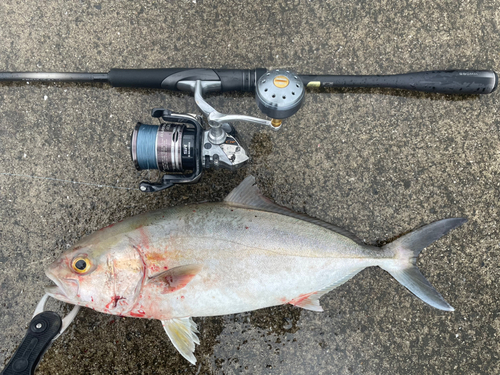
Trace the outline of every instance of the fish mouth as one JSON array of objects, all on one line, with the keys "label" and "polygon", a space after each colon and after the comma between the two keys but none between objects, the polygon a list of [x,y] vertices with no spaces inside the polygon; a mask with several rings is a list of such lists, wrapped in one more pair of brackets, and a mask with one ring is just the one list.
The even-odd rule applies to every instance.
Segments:
[{"label": "fish mouth", "polygon": [[55,280],[51,280],[53,284],[49,284],[45,286],[45,292],[51,296],[57,299],[61,299],[61,297],[65,299],[69,298],[68,297],[65,292],[65,291],[60,283],[56,282]]},{"label": "fish mouth", "polygon": [[45,285],[44,290],[45,288],[45,293],[49,294],[50,296],[55,298],[60,297],[68,298],[67,297],[65,292],[64,294],[64,289],[62,289],[59,285],[55,285],[55,283],[53,284],[49,284]]},{"label": "fish mouth", "polygon": [[57,285],[54,283],[51,284],[47,284],[44,288],[46,293],[52,296],[56,295],[57,294],[61,295],[64,294],[62,289]]},{"label": "fish mouth", "polygon": [[[73,284],[73,288],[68,288],[69,285],[65,286],[62,280],[60,280],[53,275],[46,271],[46,276],[51,280],[52,284],[46,285],[44,289],[46,293],[55,298],[67,302],[71,302],[77,294],[79,288],[79,284],[77,280],[72,279],[68,278],[63,279],[66,284]],[[68,289],[75,289],[71,290]]]}]

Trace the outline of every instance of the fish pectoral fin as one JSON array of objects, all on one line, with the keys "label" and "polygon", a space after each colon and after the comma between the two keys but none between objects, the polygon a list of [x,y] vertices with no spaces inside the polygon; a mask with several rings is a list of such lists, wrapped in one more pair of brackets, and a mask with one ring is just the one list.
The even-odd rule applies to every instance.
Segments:
[{"label": "fish pectoral fin", "polygon": [[160,293],[164,294],[173,292],[182,288],[186,286],[201,270],[203,266],[202,264],[190,264],[173,268],[152,276],[148,279],[147,283],[152,283],[160,286],[163,289]]},{"label": "fish pectoral fin", "polygon": [[162,321],[163,326],[174,347],[178,350],[180,354],[192,364],[196,364],[196,359],[194,355],[195,345],[200,343],[196,333],[199,333],[196,323],[190,318],[176,318]]}]

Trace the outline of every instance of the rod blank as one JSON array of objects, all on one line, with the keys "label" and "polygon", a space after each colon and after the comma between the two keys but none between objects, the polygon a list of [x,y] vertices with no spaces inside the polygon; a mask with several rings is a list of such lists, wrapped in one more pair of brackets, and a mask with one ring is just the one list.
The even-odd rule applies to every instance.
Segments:
[{"label": "rod blank", "polygon": [[0,81],[37,81],[54,82],[58,81],[71,82],[108,82],[108,73],[55,73],[33,72],[0,72]]}]

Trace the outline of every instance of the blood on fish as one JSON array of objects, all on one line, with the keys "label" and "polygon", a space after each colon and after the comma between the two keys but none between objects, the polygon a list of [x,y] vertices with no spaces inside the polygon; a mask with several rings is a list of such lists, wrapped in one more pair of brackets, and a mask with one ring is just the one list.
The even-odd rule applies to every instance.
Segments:
[{"label": "blood on fish", "polygon": [[133,317],[138,317],[140,318],[145,316],[145,312],[141,310],[137,310],[139,311],[137,313],[133,312],[130,312],[129,315]]},{"label": "blood on fish", "polygon": [[119,300],[124,300],[125,298],[126,297],[114,296],[110,299],[112,300],[105,306],[107,310],[108,309],[109,309],[111,304],[113,304],[112,308],[116,308]]},{"label": "blood on fish", "polygon": [[149,267],[152,272],[159,272],[160,270],[160,266],[157,265],[157,264],[153,264]]},{"label": "blood on fish", "polygon": [[315,292],[308,293],[306,294],[302,294],[297,297],[293,299],[288,302],[290,304],[295,305],[299,304],[308,298],[312,295],[317,294],[316,290]]},{"label": "blood on fish", "polygon": [[137,229],[139,229],[139,233],[141,238],[140,242],[142,247],[147,250],[149,250],[149,237],[144,228],[145,227],[141,227]]},{"label": "blood on fish", "polygon": [[114,223],[112,224],[111,224],[105,227],[100,229],[99,231],[101,231],[111,228],[116,224]]}]

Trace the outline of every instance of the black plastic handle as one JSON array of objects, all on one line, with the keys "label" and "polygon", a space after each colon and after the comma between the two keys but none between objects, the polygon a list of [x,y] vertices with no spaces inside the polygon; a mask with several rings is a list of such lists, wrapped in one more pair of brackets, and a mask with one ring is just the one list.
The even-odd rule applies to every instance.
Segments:
[{"label": "black plastic handle", "polygon": [[108,80],[111,85],[115,87],[127,87],[158,88],[179,91],[177,84],[181,81],[194,81],[198,80],[207,81],[217,81],[221,82],[221,92],[236,91],[241,91],[250,92],[255,90],[256,79],[267,71],[263,69],[246,70],[240,69],[193,69],[171,68],[164,69],[111,69],[108,74]]},{"label": "black plastic handle", "polygon": [[34,374],[35,369],[43,355],[50,346],[55,336],[60,332],[62,324],[61,317],[54,312],[46,311],[35,316],[30,323],[25,337],[9,362],[0,375],[30,375]]},{"label": "black plastic handle", "polygon": [[334,87],[338,88],[345,87],[392,88],[447,94],[488,94],[492,92],[496,89],[498,82],[498,76],[494,71],[478,70],[452,70],[448,71],[436,71],[418,72],[395,75],[358,76],[306,75],[299,76],[308,87]]}]

